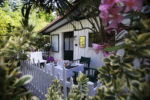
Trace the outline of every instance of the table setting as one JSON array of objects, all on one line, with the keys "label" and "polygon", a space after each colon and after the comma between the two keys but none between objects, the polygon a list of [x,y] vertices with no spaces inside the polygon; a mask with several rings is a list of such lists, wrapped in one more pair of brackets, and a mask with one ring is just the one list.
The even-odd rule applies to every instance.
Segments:
[{"label": "table setting", "polygon": [[67,60],[55,60],[54,62],[48,63],[46,65],[46,69],[50,71],[51,75],[52,73],[52,67],[54,67],[54,76],[57,77],[58,77],[58,73],[59,74],[59,78],[63,80],[63,67],[65,67],[66,74],[66,78],[69,78],[74,76],[74,72],[72,71],[78,71],[79,73],[79,71],[83,72],[84,68],[84,65],[83,64],[75,63],[72,62]]}]

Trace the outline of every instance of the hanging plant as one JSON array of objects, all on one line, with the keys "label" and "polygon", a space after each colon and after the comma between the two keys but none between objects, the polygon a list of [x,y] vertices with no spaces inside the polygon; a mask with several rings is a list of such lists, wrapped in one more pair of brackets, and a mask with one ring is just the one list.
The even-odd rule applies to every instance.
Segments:
[{"label": "hanging plant", "polygon": [[52,44],[48,43],[44,45],[44,48],[46,51],[50,51],[51,45]]}]

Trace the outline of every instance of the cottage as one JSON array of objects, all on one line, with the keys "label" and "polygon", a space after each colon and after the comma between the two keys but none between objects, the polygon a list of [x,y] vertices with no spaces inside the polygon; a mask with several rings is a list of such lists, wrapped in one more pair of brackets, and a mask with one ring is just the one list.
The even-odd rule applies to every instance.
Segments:
[{"label": "cottage", "polygon": [[[98,52],[100,53],[98,54],[97,55],[92,47],[92,39],[91,34],[93,34],[91,30],[85,27],[93,27],[92,26],[90,22],[86,19],[83,18],[79,20],[73,20],[69,18],[69,13],[70,13],[74,12],[74,8],[73,10],[71,10],[63,16],[55,18],[57,19],[55,20],[48,25],[41,29],[38,33],[42,33],[44,35],[50,35],[50,40],[52,44],[52,50],[50,51],[50,55],[57,59],[71,60],[80,59],[82,55],[83,56],[86,57],[90,57],[91,59],[90,67],[96,68],[102,66],[103,64],[102,60],[103,56],[102,52]],[[81,27],[81,24],[82,22],[82,25]],[[82,27],[83,26],[85,28]]]}]

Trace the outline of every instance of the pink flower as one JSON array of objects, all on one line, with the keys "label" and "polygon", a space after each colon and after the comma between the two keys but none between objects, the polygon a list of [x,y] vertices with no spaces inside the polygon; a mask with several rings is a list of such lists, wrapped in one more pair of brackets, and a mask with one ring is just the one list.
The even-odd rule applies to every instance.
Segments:
[{"label": "pink flower", "polygon": [[100,17],[104,19],[108,18],[109,14],[108,12],[102,11],[101,10]]},{"label": "pink flower", "polygon": [[110,21],[109,15],[110,14],[104,11],[103,10],[100,14],[100,16],[102,19],[102,24],[105,25]]},{"label": "pink flower", "polygon": [[102,50],[104,57],[108,57],[111,53],[112,55],[112,52],[108,52],[103,50],[104,47],[109,47],[110,45],[109,44],[104,42],[103,44],[102,42],[102,45],[94,43],[92,44],[94,51],[95,49],[96,54],[98,54],[100,50]]},{"label": "pink flower", "polygon": [[99,6],[99,10],[102,11],[107,12],[108,14],[108,10],[110,7],[111,6],[107,4],[103,4]]},{"label": "pink flower", "polygon": [[102,4],[99,8],[101,11],[100,16],[102,19],[102,23],[103,25],[107,25],[108,22],[110,22],[109,28],[118,28],[118,24],[121,23],[122,19],[123,21],[123,16],[119,13],[121,12],[123,8],[121,6],[115,5],[114,5],[110,7],[109,5],[105,4],[103,6]]},{"label": "pink flower", "polygon": [[121,0],[102,0],[101,3],[104,4],[108,4],[112,6],[116,3],[117,3]]},{"label": "pink flower", "polygon": [[129,12],[132,8],[134,11],[139,11],[141,9],[143,2],[143,0],[122,0],[126,5],[126,6],[125,12]]},{"label": "pink flower", "polygon": [[99,9],[101,12],[99,16],[102,18],[102,24],[105,25],[110,21],[109,18],[109,10],[107,10],[111,7],[109,5],[105,4],[104,5],[100,5]]},{"label": "pink flower", "polygon": [[110,23],[108,27],[109,28],[118,28],[118,24],[121,23],[124,18],[121,14],[117,13],[114,13],[114,14],[111,18],[112,21]]},{"label": "pink flower", "polygon": [[111,15],[110,19],[111,21],[108,27],[109,28],[118,28],[118,24],[121,23],[124,18],[121,14],[120,12],[122,11],[122,7],[115,5],[111,8],[113,9],[110,9],[110,13]]},{"label": "pink flower", "polygon": [[[119,2],[119,0],[105,0],[101,1],[105,3],[103,3],[99,6],[99,10],[106,13],[109,13],[109,9],[111,9],[114,5],[114,4]],[[115,10],[119,10],[121,8],[117,9],[119,8],[115,9]]]},{"label": "pink flower", "polygon": [[107,57],[111,54],[105,51],[103,51],[104,58],[105,57]]},{"label": "pink flower", "polygon": [[92,46],[96,53],[97,55],[99,52],[103,47],[104,46],[94,43],[93,42]]},{"label": "pink flower", "polygon": [[121,6],[115,5],[110,9],[109,13],[110,12],[112,14],[116,13],[120,13],[121,12],[123,8]]},{"label": "pink flower", "polygon": [[105,18],[103,19],[102,20],[102,25],[107,25],[107,24],[110,20],[110,18]]}]

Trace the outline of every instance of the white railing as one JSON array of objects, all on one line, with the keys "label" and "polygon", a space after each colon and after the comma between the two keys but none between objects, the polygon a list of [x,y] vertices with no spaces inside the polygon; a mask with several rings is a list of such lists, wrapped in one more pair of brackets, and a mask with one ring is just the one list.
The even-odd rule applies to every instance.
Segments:
[{"label": "white railing", "polygon": [[[40,64],[38,61],[38,64],[35,64],[33,60],[33,63],[32,63],[28,61],[21,61],[21,71],[22,75],[32,75],[33,78],[31,82],[25,86],[27,89],[41,100],[46,100],[45,94],[47,94],[48,90],[48,89],[52,83],[52,80],[55,80],[57,78],[60,80],[60,84],[63,88],[64,98],[64,100],[66,100],[67,96],[67,88],[69,88],[71,92],[72,88],[73,84],[74,86],[73,82],[73,78],[71,76],[70,81],[67,81],[66,76],[66,71],[64,66],[63,69],[63,80],[59,79],[60,75],[58,73],[57,77],[54,75],[54,71],[55,69],[53,65],[51,65],[52,67],[52,72],[51,74],[47,68],[46,70],[46,64],[44,64],[44,68],[40,68]],[[100,86],[100,82],[98,82],[96,87],[94,87],[94,83],[90,82],[88,82],[88,88],[89,90],[88,95],[91,96],[95,95],[98,87]]]}]

